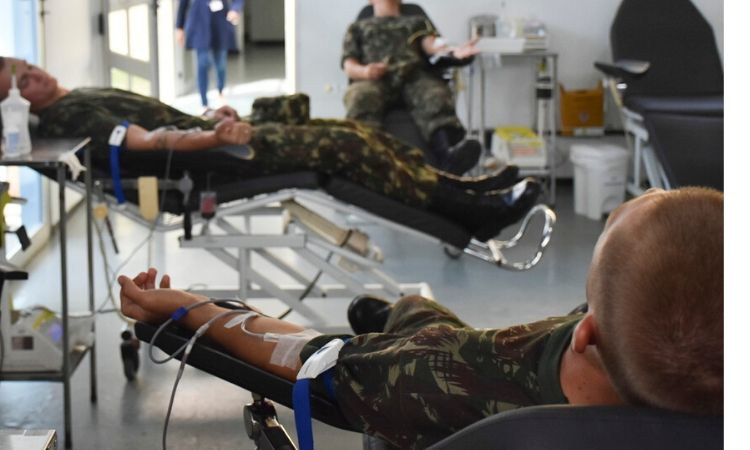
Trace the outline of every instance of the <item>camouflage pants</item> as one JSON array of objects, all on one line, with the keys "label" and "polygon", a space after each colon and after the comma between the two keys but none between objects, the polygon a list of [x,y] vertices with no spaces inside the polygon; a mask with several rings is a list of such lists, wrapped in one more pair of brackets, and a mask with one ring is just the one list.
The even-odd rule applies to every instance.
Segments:
[{"label": "camouflage pants", "polygon": [[425,140],[429,141],[432,135],[438,128],[446,127],[464,130],[455,112],[455,103],[452,93],[446,84],[435,76],[423,70],[417,70],[407,80],[400,84],[390,82],[386,79],[374,81],[357,81],[352,83],[347,90],[344,99],[347,112],[347,119],[355,120],[380,127],[387,109],[402,100],[415,122]]},{"label": "camouflage pants", "polygon": [[425,163],[423,154],[420,150],[403,143],[380,131],[364,125],[349,121],[323,120],[313,120],[303,125],[290,125],[275,123],[255,125],[250,145],[252,152],[248,159],[266,175],[303,170],[309,170],[328,175],[340,176],[378,193],[414,206],[425,207],[429,205],[431,194],[437,183],[437,173]]}]

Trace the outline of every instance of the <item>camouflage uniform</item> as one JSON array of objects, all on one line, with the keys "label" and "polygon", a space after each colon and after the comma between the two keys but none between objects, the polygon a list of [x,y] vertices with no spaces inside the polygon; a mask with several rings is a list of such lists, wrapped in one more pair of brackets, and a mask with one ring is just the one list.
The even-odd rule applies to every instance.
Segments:
[{"label": "camouflage uniform", "polygon": [[453,96],[443,80],[427,69],[420,43],[423,37],[437,34],[433,25],[425,17],[402,16],[398,17],[374,17],[353,23],[349,28],[344,39],[342,62],[351,57],[363,65],[379,62],[388,63],[388,71],[384,78],[374,81],[364,80],[351,82],[344,98],[348,119],[362,121],[371,125],[380,126],[387,108],[402,99],[424,138],[429,141],[434,131],[442,127],[457,129],[465,132],[455,112],[455,104]]},{"label": "camouflage uniform", "polygon": [[[383,438],[399,448],[424,448],[485,417],[504,411],[530,405],[567,403],[559,383],[559,361],[582,314],[547,319],[543,321],[501,329],[478,330],[469,327],[448,310],[437,303],[420,297],[407,297],[396,303],[382,334],[373,333],[354,337],[342,349],[335,369],[334,390],[339,407],[346,417],[365,433]],[[321,336],[311,341],[301,353],[303,361],[334,336]]]},{"label": "camouflage uniform", "polygon": [[[189,170],[193,176],[210,171],[216,172],[224,179],[245,179],[249,177],[309,170],[324,174],[341,176],[379,193],[411,205],[425,207],[437,182],[437,173],[425,164],[422,152],[370,127],[348,121],[309,120],[309,100],[306,95],[298,94],[294,96],[256,99],[250,119],[254,125],[251,141],[232,156],[222,153],[220,157],[209,158],[202,152],[175,152],[171,160],[172,176],[180,176],[183,170]],[[113,128],[125,120],[149,130],[171,125],[181,129],[197,128],[211,130],[216,122],[185,114],[154,99],[129,92],[110,88],[88,88],[74,90],[41,113],[38,134],[43,137],[91,136],[96,150],[92,155],[93,166],[109,171],[108,138]],[[131,151],[121,153],[122,176],[164,176],[167,151]]]}]

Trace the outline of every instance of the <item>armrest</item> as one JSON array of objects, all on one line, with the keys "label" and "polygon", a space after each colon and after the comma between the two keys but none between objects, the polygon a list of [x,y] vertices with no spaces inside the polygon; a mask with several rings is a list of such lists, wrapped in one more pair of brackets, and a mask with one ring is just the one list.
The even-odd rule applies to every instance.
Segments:
[{"label": "armrest", "polygon": [[[221,347],[204,338],[200,338],[196,342],[187,362],[190,365],[258,395],[272,400],[292,409],[292,393],[293,383],[290,381],[251,365],[234,357]],[[325,393],[321,391],[314,384],[311,396],[311,405],[314,418],[329,425],[349,431],[362,432],[349,423],[335,404],[330,401]],[[191,338],[192,333],[174,325],[167,328],[155,343],[156,347],[170,355]],[[158,327],[138,321],[135,325],[135,335],[142,342],[150,342]]]},{"label": "armrest", "polygon": [[599,70],[605,74],[612,77],[622,79],[636,79],[646,74],[650,67],[650,62],[638,60],[621,60],[613,63],[595,62],[594,66]]},{"label": "armrest", "polygon": [[466,58],[460,59],[453,56],[452,53],[447,53],[445,54],[436,54],[429,58],[429,63],[433,68],[442,69],[454,67],[462,67],[468,65],[474,61],[474,56]]}]

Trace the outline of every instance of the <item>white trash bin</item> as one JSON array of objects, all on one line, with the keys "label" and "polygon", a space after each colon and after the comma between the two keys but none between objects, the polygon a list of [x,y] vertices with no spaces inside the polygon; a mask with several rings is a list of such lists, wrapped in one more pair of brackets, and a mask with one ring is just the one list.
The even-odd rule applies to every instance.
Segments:
[{"label": "white trash bin", "polygon": [[623,148],[612,145],[572,145],[570,158],[574,165],[574,196],[575,212],[594,220],[601,220],[602,214],[610,212],[624,202],[628,164],[628,152]]}]

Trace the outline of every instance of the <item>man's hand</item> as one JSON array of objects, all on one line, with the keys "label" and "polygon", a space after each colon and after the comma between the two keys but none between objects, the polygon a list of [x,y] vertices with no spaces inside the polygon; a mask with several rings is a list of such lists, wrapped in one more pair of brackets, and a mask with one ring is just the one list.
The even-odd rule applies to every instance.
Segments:
[{"label": "man's hand", "polygon": [[118,281],[121,287],[120,297],[122,314],[139,321],[143,321],[155,324],[161,323],[170,317],[173,312],[182,306],[188,306],[199,300],[193,295],[186,292],[170,289],[170,279],[167,274],[160,280],[159,289],[155,288],[157,273],[155,269],[149,269],[148,272],[142,272],[132,279],[125,276],[119,276]]},{"label": "man's hand", "polygon": [[465,59],[476,55],[481,52],[476,48],[476,44],[479,40],[479,36],[459,46],[455,46],[449,49],[455,58],[460,59]]},{"label": "man's hand", "polygon": [[179,28],[177,28],[175,33],[175,37],[177,42],[180,46],[185,46],[185,34],[183,29]]},{"label": "man's hand", "polygon": [[236,121],[240,119],[240,118],[236,110],[231,107],[227,105],[225,105],[213,111],[212,118],[218,120],[231,119]]},{"label": "man's hand", "polygon": [[382,62],[374,63],[367,64],[364,68],[364,74],[366,80],[375,81],[380,79],[386,74],[388,69],[388,65]]},{"label": "man's hand", "polygon": [[252,127],[250,124],[243,122],[239,122],[232,119],[224,119],[215,126],[215,131],[217,139],[219,140],[221,144],[234,145],[243,145],[248,144],[252,136]]},{"label": "man's hand", "polygon": [[233,10],[230,10],[227,14],[226,18],[232,25],[236,26],[239,24],[240,20],[240,15],[237,11]]}]

